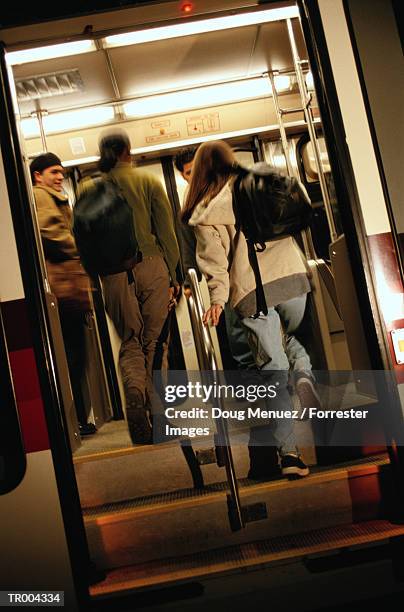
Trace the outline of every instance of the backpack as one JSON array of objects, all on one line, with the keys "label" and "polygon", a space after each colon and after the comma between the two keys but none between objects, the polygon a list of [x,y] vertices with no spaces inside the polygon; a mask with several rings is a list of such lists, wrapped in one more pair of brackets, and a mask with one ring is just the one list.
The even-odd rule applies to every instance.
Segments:
[{"label": "backpack", "polygon": [[257,162],[250,170],[237,165],[235,169],[236,176],[233,186],[233,205],[236,222],[236,227],[244,233],[248,248],[249,261],[254,273],[256,284],[256,309],[255,319],[261,313],[267,316],[268,312],[256,251],[261,252],[265,250],[268,241],[297,233],[309,226],[312,216],[312,209],[310,201],[304,188],[297,179],[280,174],[277,170],[264,162]]},{"label": "backpack", "polygon": [[85,189],[78,199],[73,209],[73,225],[72,229],[83,266],[90,276],[102,275],[102,276],[130,270],[137,261],[138,249],[134,226],[133,212],[118,186],[110,180],[94,179],[91,186]]},{"label": "backpack", "polygon": [[236,219],[240,228],[252,243],[258,246],[258,250],[264,250],[266,242],[285,235],[293,235],[308,227],[312,216],[312,208],[307,194],[304,188],[296,178],[282,175],[274,168],[263,162],[258,162],[248,169],[238,166],[236,170],[237,174],[233,186],[233,197]]}]

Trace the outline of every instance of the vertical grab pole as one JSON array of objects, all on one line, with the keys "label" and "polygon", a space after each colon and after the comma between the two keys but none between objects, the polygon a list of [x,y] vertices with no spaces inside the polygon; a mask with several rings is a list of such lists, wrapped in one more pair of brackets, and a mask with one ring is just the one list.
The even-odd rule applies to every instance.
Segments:
[{"label": "vertical grab pole", "polygon": [[[293,170],[290,158],[288,142],[285,128],[283,120],[283,112],[280,106],[275,82],[274,73],[271,72],[267,74],[271,84],[272,95],[277,118],[280,132],[281,140],[289,176],[293,176]],[[301,235],[306,259],[316,258],[314,246],[311,235],[307,230],[301,232]]]},{"label": "vertical grab pole", "polygon": [[40,135],[43,149],[44,153],[48,151],[45,131],[43,121],[43,116],[48,114],[47,111],[42,110],[40,107],[38,100],[36,100],[36,109],[34,113],[31,114],[36,117],[38,121],[40,133]]},{"label": "vertical grab pole", "polygon": [[280,132],[282,146],[285,158],[288,173],[291,177],[293,174],[292,165],[290,160],[289,149],[286,132],[283,120],[282,111],[280,107],[279,102],[274,76],[275,75],[271,72],[267,75],[270,80],[273,100],[277,118]]},{"label": "vertical grab pole", "polygon": [[321,161],[321,154],[319,148],[310,106],[311,98],[308,94],[302,68],[302,62],[299,57],[291,19],[286,19],[290,45],[291,47],[297,81],[302,102],[304,115],[308,128],[309,135],[312,146],[316,165],[324,204],[332,243],[337,239],[337,233],[333,216],[332,209],[326,182]]}]

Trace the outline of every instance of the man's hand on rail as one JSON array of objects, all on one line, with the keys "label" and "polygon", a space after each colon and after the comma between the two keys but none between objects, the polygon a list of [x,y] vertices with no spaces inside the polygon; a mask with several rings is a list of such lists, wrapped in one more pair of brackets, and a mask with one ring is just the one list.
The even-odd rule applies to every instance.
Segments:
[{"label": "man's hand on rail", "polygon": [[222,306],[218,304],[214,304],[204,313],[203,320],[204,325],[208,325],[210,321],[211,322],[213,326],[217,326],[219,321],[220,316],[223,310]]},{"label": "man's hand on rail", "polygon": [[170,287],[169,290],[169,298],[168,309],[170,310],[176,306],[177,302],[177,297],[179,296],[180,292],[180,286],[179,284],[175,284],[175,285]]}]

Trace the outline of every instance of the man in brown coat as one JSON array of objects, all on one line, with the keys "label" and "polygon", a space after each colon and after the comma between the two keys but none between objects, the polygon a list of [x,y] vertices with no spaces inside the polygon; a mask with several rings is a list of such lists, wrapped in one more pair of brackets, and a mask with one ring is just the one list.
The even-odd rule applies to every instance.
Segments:
[{"label": "man in brown coat", "polygon": [[64,169],[59,158],[54,153],[45,153],[35,158],[30,165],[30,169],[34,192],[38,218],[50,286],[58,301],[58,307],[69,370],[72,389],[81,436],[95,433],[96,429],[92,423],[87,423],[87,412],[83,392],[85,365],[85,314],[90,308],[88,291],[89,285],[88,279],[82,267],[71,230],[71,211],[67,197],[63,192]]}]

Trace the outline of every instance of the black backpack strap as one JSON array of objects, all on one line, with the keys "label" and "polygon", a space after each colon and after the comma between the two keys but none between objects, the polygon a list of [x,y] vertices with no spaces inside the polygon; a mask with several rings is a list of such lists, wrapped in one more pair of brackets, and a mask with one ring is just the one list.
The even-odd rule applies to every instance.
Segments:
[{"label": "black backpack strap", "polygon": [[251,266],[253,270],[256,284],[256,314],[252,317],[256,318],[262,313],[267,316],[268,310],[263,286],[256,252],[255,246],[246,236],[246,240],[248,248],[248,255]]},{"label": "black backpack strap", "polygon": [[249,171],[243,171],[236,179],[233,186],[233,206],[236,222],[236,231],[243,231],[247,244],[249,261],[254,273],[256,288],[256,312],[253,318],[257,318],[261,312],[265,315],[268,315],[268,310],[257,257],[256,250],[263,251],[266,247],[265,242],[256,246],[251,238],[248,234],[249,224],[248,214],[253,214],[254,208],[250,206],[246,207],[240,193],[240,183],[242,179]]}]

